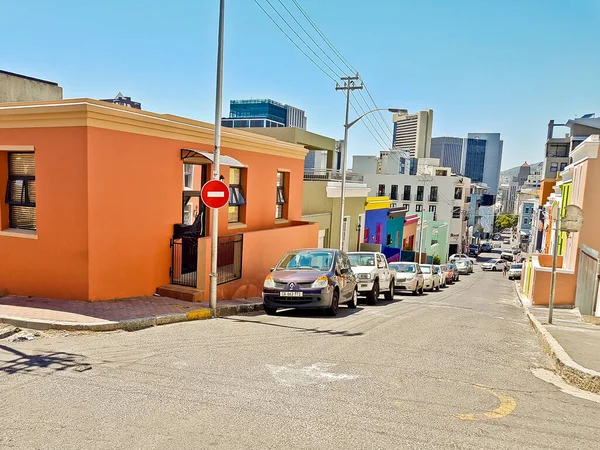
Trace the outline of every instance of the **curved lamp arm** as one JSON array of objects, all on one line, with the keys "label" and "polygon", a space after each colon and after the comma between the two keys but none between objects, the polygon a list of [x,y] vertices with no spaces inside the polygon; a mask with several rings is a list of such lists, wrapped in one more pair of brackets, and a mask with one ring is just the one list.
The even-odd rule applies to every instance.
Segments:
[{"label": "curved lamp arm", "polygon": [[346,125],[347,128],[349,128],[355,124],[367,115],[377,111],[388,111],[394,113],[403,113],[405,114],[409,112],[405,109],[391,108],[378,108],[369,111],[363,114],[356,119]]}]

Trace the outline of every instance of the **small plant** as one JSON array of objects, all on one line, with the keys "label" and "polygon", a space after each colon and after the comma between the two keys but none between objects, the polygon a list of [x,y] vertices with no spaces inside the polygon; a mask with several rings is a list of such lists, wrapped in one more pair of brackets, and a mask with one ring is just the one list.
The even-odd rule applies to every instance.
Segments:
[{"label": "small plant", "polygon": [[441,260],[439,256],[438,255],[434,255],[436,256],[433,256],[433,264],[436,265],[437,265],[441,264]]},{"label": "small plant", "polygon": [[7,295],[7,293],[6,289],[0,289],[0,298],[1,298]]}]

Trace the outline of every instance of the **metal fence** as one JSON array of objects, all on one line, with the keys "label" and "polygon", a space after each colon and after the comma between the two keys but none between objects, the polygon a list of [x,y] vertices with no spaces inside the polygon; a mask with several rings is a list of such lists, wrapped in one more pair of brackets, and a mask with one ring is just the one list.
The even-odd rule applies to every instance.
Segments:
[{"label": "metal fence", "polygon": [[221,284],[235,280],[240,279],[242,275],[243,238],[243,234],[238,234],[234,235],[219,237],[218,244],[217,271],[217,283]]},{"label": "metal fence", "polygon": [[[310,181],[311,180],[319,181],[320,180],[328,180],[341,181],[342,177],[342,173],[341,170],[327,169],[317,169],[305,168],[304,173],[304,180]],[[363,175],[357,173],[351,172],[346,172],[346,181],[363,182]]]},{"label": "metal fence", "polygon": [[172,284],[191,287],[197,287],[197,271],[198,251],[197,238],[193,237],[186,237],[179,239],[175,239],[171,240],[172,254],[171,281]]}]

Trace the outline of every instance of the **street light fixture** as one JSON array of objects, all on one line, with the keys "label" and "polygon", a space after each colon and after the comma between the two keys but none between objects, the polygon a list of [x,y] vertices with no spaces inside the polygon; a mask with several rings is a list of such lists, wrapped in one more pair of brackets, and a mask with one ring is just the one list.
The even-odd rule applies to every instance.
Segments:
[{"label": "street light fixture", "polygon": [[342,149],[342,153],[341,157],[342,161],[341,186],[340,212],[339,247],[343,251],[344,221],[345,200],[346,190],[347,153],[348,132],[350,127],[354,125],[367,115],[379,111],[387,111],[393,113],[398,113],[407,114],[409,110],[398,108],[377,108],[366,112],[351,122],[348,122],[349,93],[348,92],[346,111],[346,122],[344,126],[345,130],[344,143]]}]

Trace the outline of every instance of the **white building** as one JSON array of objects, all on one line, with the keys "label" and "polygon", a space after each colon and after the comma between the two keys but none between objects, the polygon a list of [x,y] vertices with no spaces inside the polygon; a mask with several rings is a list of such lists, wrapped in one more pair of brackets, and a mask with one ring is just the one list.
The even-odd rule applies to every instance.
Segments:
[{"label": "white building", "polygon": [[396,201],[396,206],[407,208],[409,212],[418,213],[422,211],[433,213],[435,221],[447,222],[449,226],[449,255],[463,250],[466,242],[468,205],[470,189],[470,178],[453,175],[450,167],[439,167],[439,160],[431,158],[418,159],[417,175],[390,173],[380,169],[375,171],[376,164],[373,160],[355,155],[353,165],[353,172],[361,174],[364,182],[371,190],[371,196],[387,196]]},{"label": "white building", "polygon": [[414,114],[402,113],[394,114],[393,119],[394,126],[393,135],[393,147],[408,151],[410,157],[422,158],[430,156],[431,140],[432,136],[433,110],[424,110]]}]

